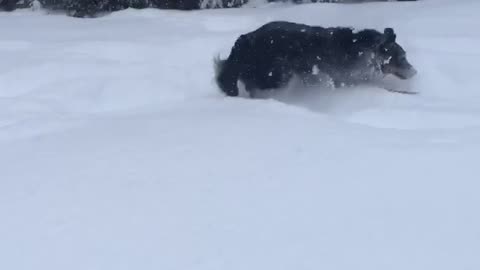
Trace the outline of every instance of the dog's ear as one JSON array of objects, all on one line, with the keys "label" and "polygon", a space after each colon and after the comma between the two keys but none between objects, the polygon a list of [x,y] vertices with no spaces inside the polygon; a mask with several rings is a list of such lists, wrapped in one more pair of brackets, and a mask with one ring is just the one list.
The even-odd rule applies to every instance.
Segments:
[{"label": "dog's ear", "polygon": [[385,28],[384,31],[384,37],[386,42],[388,43],[392,43],[396,41],[396,35],[393,28]]}]

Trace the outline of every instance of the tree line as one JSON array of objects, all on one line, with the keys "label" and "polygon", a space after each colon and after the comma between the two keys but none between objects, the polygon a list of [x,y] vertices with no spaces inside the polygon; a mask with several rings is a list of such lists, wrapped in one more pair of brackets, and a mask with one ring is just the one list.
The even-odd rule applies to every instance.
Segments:
[{"label": "tree line", "polygon": [[[96,17],[98,15],[130,8],[140,9],[147,8],[190,10],[214,8],[232,8],[239,7],[247,3],[250,0],[0,0],[0,10],[7,11],[12,11],[18,8],[27,8],[40,5],[42,7],[49,10],[64,11],[69,15],[75,17]],[[299,4],[309,2],[343,2],[347,3],[364,2],[370,2],[375,0],[267,0],[269,2],[286,2],[290,1]],[[415,0],[395,0],[398,1],[417,1]],[[390,1],[388,0],[377,0],[375,1]]]}]

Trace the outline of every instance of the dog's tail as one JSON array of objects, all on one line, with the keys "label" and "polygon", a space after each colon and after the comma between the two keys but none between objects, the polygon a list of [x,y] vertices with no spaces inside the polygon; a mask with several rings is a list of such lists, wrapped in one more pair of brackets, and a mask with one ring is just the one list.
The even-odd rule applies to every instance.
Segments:
[{"label": "dog's tail", "polygon": [[234,60],[232,55],[228,58],[223,60],[218,56],[214,58],[215,79],[218,86],[226,95],[231,96],[238,96],[239,92],[238,88],[237,83],[239,76],[238,61]]},{"label": "dog's tail", "polygon": [[228,60],[222,60],[220,57],[220,55],[216,55],[218,56],[215,56],[213,62],[214,62],[214,66],[215,78],[217,81],[218,83],[218,79],[221,73],[224,68],[227,61]]}]

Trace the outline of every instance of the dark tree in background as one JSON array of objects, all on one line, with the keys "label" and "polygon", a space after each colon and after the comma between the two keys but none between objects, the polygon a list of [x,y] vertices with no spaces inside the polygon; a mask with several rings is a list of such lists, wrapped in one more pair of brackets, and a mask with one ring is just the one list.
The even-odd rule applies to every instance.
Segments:
[{"label": "dark tree in background", "polygon": [[[250,0],[37,0],[44,8],[52,10],[59,10],[66,11],[68,15],[76,17],[94,17],[99,15],[105,13],[121,10],[128,8],[135,8],[139,9],[146,8],[174,9],[183,10],[191,10],[209,8],[229,8],[242,6]],[[0,0],[0,10],[11,11],[17,8],[25,7],[29,7],[34,0]],[[323,2],[350,3],[381,1],[389,1],[387,0],[268,0],[268,2],[287,2],[302,3]],[[415,0],[395,0],[398,1],[417,1]]]},{"label": "dark tree in background", "polygon": [[12,10],[16,9],[17,4],[17,0],[0,0],[0,10],[10,11],[14,11]]},{"label": "dark tree in background", "polygon": [[[236,7],[241,6],[249,0],[40,0],[41,5],[45,8],[55,10],[65,10],[70,15],[76,17],[94,17],[102,13],[111,12],[121,10],[128,8],[134,8],[138,9],[147,8],[173,9],[184,10],[192,10],[204,8],[213,8]],[[10,1],[17,1],[15,0],[7,0]]]}]

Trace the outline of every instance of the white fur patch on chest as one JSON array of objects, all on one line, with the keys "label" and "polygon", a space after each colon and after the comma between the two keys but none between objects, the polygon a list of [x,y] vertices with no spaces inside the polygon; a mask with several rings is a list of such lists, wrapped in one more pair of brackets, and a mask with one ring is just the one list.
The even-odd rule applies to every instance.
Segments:
[{"label": "white fur patch on chest", "polygon": [[389,57],[383,61],[383,64],[389,64],[392,58],[392,56]]}]

